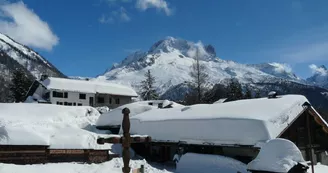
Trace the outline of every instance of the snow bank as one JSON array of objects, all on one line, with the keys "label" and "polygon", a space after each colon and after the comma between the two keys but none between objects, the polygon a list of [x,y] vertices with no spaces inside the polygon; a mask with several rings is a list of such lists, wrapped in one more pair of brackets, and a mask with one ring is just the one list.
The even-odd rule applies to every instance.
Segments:
[{"label": "snow bank", "polygon": [[198,154],[192,153],[188,153],[184,155],[183,155],[177,165],[177,168],[176,173],[213,173],[217,172],[228,173],[237,173],[238,170],[241,173],[247,173],[246,165],[245,164],[234,159],[222,156],[214,155]]},{"label": "snow bank", "polygon": [[279,139],[274,139],[269,141],[261,148],[260,152],[256,158],[248,164],[248,170],[270,171],[273,172],[287,172],[298,163],[305,163],[305,162],[300,151],[295,144],[288,140],[284,139],[281,139],[277,138]]},{"label": "snow bank", "polygon": [[131,134],[146,134],[150,136],[156,141],[183,141],[191,143],[200,143],[229,144],[252,145],[272,139],[276,138],[304,109],[302,105],[308,101],[304,96],[296,95],[287,95],[274,99],[270,99],[266,98],[243,100],[218,104],[203,104],[180,108],[162,109],[155,109],[141,113],[131,117]]},{"label": "snow bank", "polygon": [[[100,164],[89,164],[67,163],[51,164],[29,165],[23,165],[3,164],[0,163],[0,172],[3,173],[56,173],[60,172],[67,173],[122,173],[123,162],[121,158],[114,158],[113,160]],[[141,165],[144,165],[145,169],[145,173],[169,173],[168,171],[155,168],[150,165],[144,160],[130,160],[130,167],[133,169],[140,168]]]},{"label": "snow bank", "polygon": [[99,148],[110,148],[110,145],[97,145],[96,140],[99,135],[91,131],[84,130],[85,128],[93,124],[99,116],[99,112],[95,109],[90,107],[74,107],[45,104],[11,103],[2,103],[0,106],[0,145],[48,145],[52,148],[96,149]]},{"label": "snow bank", "polygon": [[137,97],[138,96],[136,92],[131,88],[121,85],[113,83],[107,82],[94,81],[78,80],[70,79],[58,78],[50,77],[43,81],[42,80],[42,84],[49,89],[60,90],[71,91],[75,92],[96,93],[101,93],[119,95],[129,96],[133,97]]},{"label": "snow bank", "polygon": [[[158,109],[158,104],[161,103],[163,104],[163,107],[165,107],[171,104],[172,104],[172,107],[183,107],[183,106],[174,102],[166,100],[151,100],[149,101],[144,101],[136,102],[120,106],[121,107],[116,108],[111,111],[101,115],[97,121],[96,124],[98,126],[116,126],[121,125],[123,117],[122,112],[122,110],[126,107],[130,109],[130,117],[132,117],[138,114],[154,109]],[[153,105],[149,105],[150,102]],[[162,110],[164,109],[159,109]]]}]

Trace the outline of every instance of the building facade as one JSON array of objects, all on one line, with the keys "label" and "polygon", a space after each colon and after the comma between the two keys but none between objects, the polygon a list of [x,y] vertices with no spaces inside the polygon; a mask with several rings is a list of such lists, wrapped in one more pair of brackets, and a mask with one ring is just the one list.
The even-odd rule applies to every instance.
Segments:
[{"label": "building facade", "polygon": [[29,98],[40,103],[45,103],[61,105],[70,106],[86,106],[99,107],[106,106],[112,109],[125,104],[132,102],[132,98],[137,96],[136,92],[131,88],[121,85],[103,82],[69,79],[47,77],[39,81],[35,81],[30,88],[28,95]]}]

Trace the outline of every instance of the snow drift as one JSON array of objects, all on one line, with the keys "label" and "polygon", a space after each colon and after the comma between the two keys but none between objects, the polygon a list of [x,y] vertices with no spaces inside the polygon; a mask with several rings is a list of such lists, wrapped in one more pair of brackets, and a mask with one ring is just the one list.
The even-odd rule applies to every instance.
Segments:
[{"label": "snow drift", "polygon": [[237,173],[238,170],[241,173],[247,173],[246,167],[248,167],[243,163],[241,162],[228,157],[221,156],[217,155],[212,155],[200,154],[192,153],[188,153],[184,155],[183,155],[177,165],[177,168],[176,173],[213,173],[217,172],[228,173]]},{"label": "snow drift", "polygon": [[274,139],[267,142],[261,149],[259,154],[258,155],[253,161],[248,164],[248,170],[268,171],[275,172],[287,172],[293,167],[299,163],[301,163],[306,164],[302,156],[301,152],[297,147],[295,144],[288,140],[284,139]]},{"label": "snow drift", "polygon": [[106,148],[110,149],[110,145],[97,145],[96,140],[99,135],[85,129],[93,124],[99,116],[99,112],[95,109],[90,107],[74,107],[44,104],[10,103],[6,104],[2,103],[0,106],[0,145],[47,145],[51,148],[82,149],[91,149]]}]

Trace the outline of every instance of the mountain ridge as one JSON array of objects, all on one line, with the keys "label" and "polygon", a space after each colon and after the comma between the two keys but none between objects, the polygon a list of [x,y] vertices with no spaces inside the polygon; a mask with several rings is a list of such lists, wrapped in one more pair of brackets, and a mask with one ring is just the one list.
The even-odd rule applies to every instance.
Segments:
[{"label": "mountain ridge", "polygon": [[8,36],[0,33],[0,84],[1,86],[0,90],[2,93],[0,96],[0,102],[10,102],[13,100],[9,99],[9,84],[12,77],[13,73],[17,68],[23,70],[27,77],[32,80],[40,78],[42,74],[46,74],[50,76],[61,77],[67,77],[47,60],[37,53],[30,48],[17,42]]}]

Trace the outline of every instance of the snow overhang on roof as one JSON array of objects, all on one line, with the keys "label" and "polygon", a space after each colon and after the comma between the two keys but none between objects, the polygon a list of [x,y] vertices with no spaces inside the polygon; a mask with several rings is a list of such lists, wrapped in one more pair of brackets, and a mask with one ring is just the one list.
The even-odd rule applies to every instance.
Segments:
[{"label": "snow overhang on roof", "polygon": [[76,92],[91,93],[107,94],[116,95],[135,97],[139,96],[138,95],[132,88],[118,84],[111,83],[107,82],[92,81],[80,80],[71,79],[59,78],[49,77],[40,83],[48,89],[57,90]]},{"label": "snow overhang on roof", "polygon": [[[160,110],[156,109],[139,114],[135,116],[131,117],[131,134],[146,134],[152,137],[153,141],[183,141],[191,143],[210,143],[220,145],[228,145],[232,144],[239,145],[248,145],[253,146],[260,142],[264,142],[277,137],[302,113],[309,107],[303,105],[310,102],[304,96],[298,95],[286,95],[271,99],[266,98],[242,100],[217,104],[205,104],[197,105],[181,108],[175,108],[164,110]],[[324,122],[323,118],[319,120]]]}]

